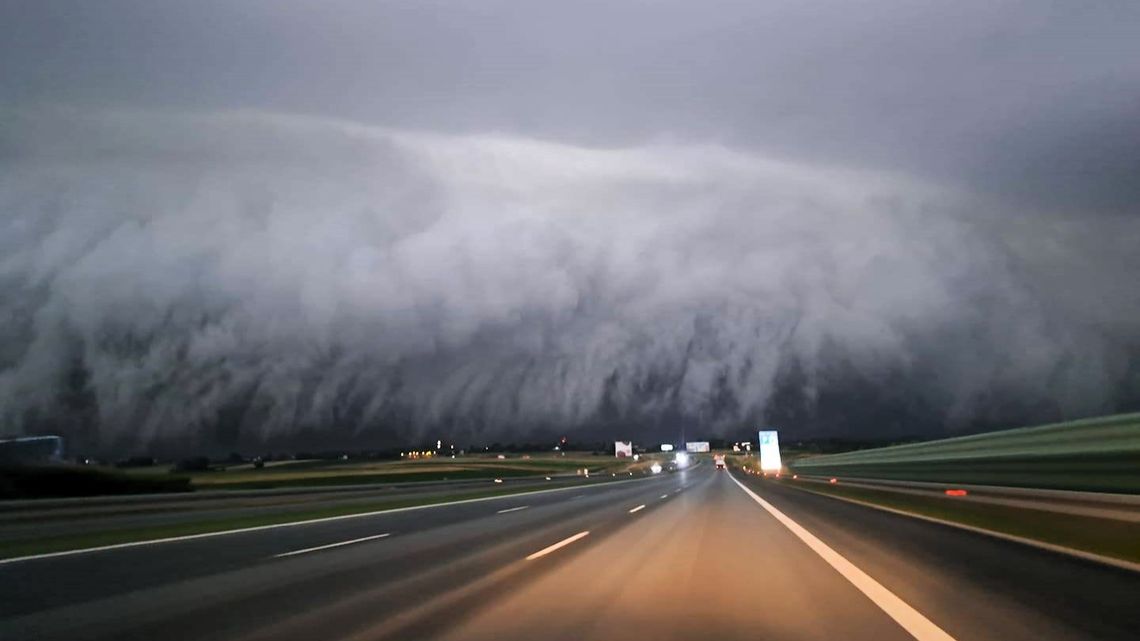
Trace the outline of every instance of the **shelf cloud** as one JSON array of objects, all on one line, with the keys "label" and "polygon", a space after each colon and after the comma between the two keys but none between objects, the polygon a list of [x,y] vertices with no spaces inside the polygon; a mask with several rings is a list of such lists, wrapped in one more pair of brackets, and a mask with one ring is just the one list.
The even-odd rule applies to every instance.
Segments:
[{"label": "shelf cloud", "polygon": [[1102,7],[1070,12],[1033,3],[997,3],[939,11],[880,2],[859,13],[780,2],[758,7],[629,2],[573,7],[503,1],[459,6],[425,3],[197,3],[179,8],[116,1],[61,10],[17,2],[0,26],[0,343],[0,432],[66,434],[77,452],[164,451],[393,443],[440,432],[465,443],[557,433],[666,439],[682,428],[723,435],[766,423],[798,435],[879,436],[952,433],[1140,408],[1140,233],[1136,103],[1140,90],[1135,9]]}]

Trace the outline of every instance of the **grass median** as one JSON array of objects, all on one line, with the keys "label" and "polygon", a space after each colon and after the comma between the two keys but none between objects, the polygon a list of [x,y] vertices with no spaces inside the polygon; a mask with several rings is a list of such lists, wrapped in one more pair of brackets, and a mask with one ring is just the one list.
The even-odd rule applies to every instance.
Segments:
[{"label": "grass median", "polygon": [[1140,563],[1140,525],[1123,521],[974,502],[953,497],[915,495],[874,489],[782,479],[765,481],[819,494],[860,501],[915,514],[1011,535],[1134,563]]},{"label": "grass median", "polygon": [[576,481],[553,481],[543,487],[524,489],[507,487],[431,496],[385,499],[367,503],[356,503],[349,505],[335,505],[277,514],[243,515],[239,513],[230,517],[164,525],[100,531],[30,539],[16,539],[0,542],[0,559],[99,547],[103,546],[233,530],[254,527],[289,523],[409,507],[425,506],[463,500],[504,496],[580,486],[590,487],[622,479],[609,479],[583,483]]},{"label": "grass median", "polygon": [[559,457],[537,455],[502,459],[483,457],[440,458],[396,461],[319,461],[252,469],[244,465],[189,474],[192,487],[199,490],[235,489],[253,489],[401,483],[412,482],[468,480],[565,474],[585,468],[596,474],[626,471],[631,464],[625,461],[601,457]]}]

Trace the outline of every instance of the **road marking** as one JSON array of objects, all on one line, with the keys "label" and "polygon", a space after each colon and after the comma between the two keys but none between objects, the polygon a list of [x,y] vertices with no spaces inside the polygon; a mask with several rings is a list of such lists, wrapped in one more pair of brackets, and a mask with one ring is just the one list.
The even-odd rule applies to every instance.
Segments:
[{"label": "road marking", "polygon": [[635,513],[647,507],[643,504],[629,510],[629,514]]},{"label": "road marking", "polygon": [[274,558],[279,558],[292,556],[333,548],[349,545],[366,541],[384,538],[389,536],[389,533],[369,536],[330,544],[308,548],[292,551],[274,555]]},{"label": "road marking", "polygon": [[526,557],[526,560],[533,560],[539,558],[557,550],[585,537],[589,534],[589,531],[583,531],[536,552]]},{"label": "road marking", "polygon": [[916,639],[920,641],[954,641],[956,640],[916,610],[808,531],[736,479],[730,475],[731,479],[747,494],[765,510],[808,546]]},{"label": "road marking", "polygon": [[675,490],[674,489],[674,493],[678,493],[682,491],[683,488],[679,488]]},{"label": "road marking", "polygon": [[529,506],[525,505],[516,507],[499,510],[495,513],[501,514],[513,512],[527,509]]},{"label": "road marking", "polygon": [[795,487],[794,489],[814,495],[842,501],[903,516],[964,530],[1011,542],[1068,555],[1134,572],[1140,572],[1140,563],[1132,562],[1018,536],[916,513],[897,509],[860,500],[817,491],[801,487]]},{"label": "road marking", "polygon": [[[574,486],[522,492],[494,496],[463,499],[452,501],[378,510],[344,515],[217,531],[163,538],[135,541],[92,547],[6,558],[0,558],[0,565],[12,563],[142,546],[184,541],[257,531],[299,526],[426,509],[520,497],[529,495],[560,492],[569,490],[592,489],[650,480],[654,477],[645,477],[585,486]],[[579,495],[572,498],[580,498],[586,495]]]},{"label": "road marking", "polygon": [[664,494],[660,496],[660,499],[664,499],[668,498],[669,495],[668,494]]}]

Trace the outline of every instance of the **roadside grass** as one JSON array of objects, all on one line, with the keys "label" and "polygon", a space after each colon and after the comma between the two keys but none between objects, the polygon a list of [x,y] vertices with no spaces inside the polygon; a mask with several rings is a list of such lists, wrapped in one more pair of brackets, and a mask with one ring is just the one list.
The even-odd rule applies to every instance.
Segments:
[{"label": "roadside grass", "polygon": [[135,476],[114,469],[72,465],[44,465],[40,466],[22,466],[0,467],[0,499],[24,499],[102,496],[132,494],[188,492],[192,489],[188,479],[171,475]]},{"label": "roadside grass", "polygon": [[[0,541],[0,559],[134,542],[279,524],[407,507],[431,505],[461,500],[494,497],[575,486],[580,483],[576,480],[554,481],[538,489],[497,488],[424,497],[397,498],[360,504],[343,505],[280,513],[242,516],[238,514],[231,517],[157,526],[110,530],[51,537]],[[607,482],[603,479],[590,485]]]},{"label": "roadside grass", "polygon": [[799,481],[768,479],[759,483],[774,482],[803,491],[857,500],[920,515],[954,522],[1132,562],[1140,562],[1140,525],[1122,521],[965,501],[950,497],[913,495],[873,489]]},{"label": "roadside grass", "polygon": [[428,469],[411,472],[312,471],[307,473],[287,474],[230,474],[224,472],[194,475],[192,483],[196,489],[259,489],[297,487],[321,487],[325,486],[454,480],[465,480],[533,476],[540,473],[532,470],[487,467],[470,469]]},{"label": "roadside grass", "polygon": [[613,472],[626,469],[626,463],[600,457],[586,458],[537,457],[500,459],[487,457],[465,457],[455,459],[447,458],[407,461],[367,462],[344,462],[336,461],[300,466],[283,466],[275,468],[251,469],[246,467],[188,474],[194,488],[201,489],[260,489],[282,487],[325,486],[382,483],[477,479],[485,478],[533,476],[548,474],[563,474],[577,469],[588,468],[592,473]]},{"label": "roadside grass", "polygon": [[35,466],[0,466],[0,500],[88,497],[179,492],[187,493],[196,490],[243,490],[383,484],[570,475],[587,468],[591,474],[621,473],[640,470],[637,463],[604,456],[554,456],[548,453],[510,455],[508,459],[485,455],[395,461],[329,460],[300,460],[257,468],[248,463],[223,466],[200,472],[177,472],[169,465],[123,468],[88,465],[58,464]]}]

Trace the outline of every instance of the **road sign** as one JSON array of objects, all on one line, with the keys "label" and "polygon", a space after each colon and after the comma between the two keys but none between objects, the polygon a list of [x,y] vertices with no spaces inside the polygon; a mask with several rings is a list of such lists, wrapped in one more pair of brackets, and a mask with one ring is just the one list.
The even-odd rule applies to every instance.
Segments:
[{"label": "road sign", "polygon": [[782,468],[782,464],[779,449],[777,431],[759,431],[760,466],[762,471],[775,472],[779,472]]}]

